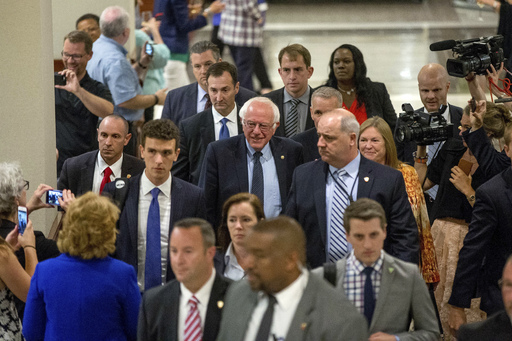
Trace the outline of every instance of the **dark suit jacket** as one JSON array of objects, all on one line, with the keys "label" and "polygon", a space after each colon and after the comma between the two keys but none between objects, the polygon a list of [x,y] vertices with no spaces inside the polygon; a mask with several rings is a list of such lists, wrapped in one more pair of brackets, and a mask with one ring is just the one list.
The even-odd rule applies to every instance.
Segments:
[{"label": "dark suit jacket", "polygon": [[[419,263],[419,247],[418,230],[408,199],[402,174],[398,171],[387,166],[380,165],[361,156],[357,198],[367,197],[375,200],[381,204],[386,212],[387,226],[387,235],[384,245],[384,250],[391,255],[408,262]],[[326,181],[328,174],[328,164],[320,160],[301,165],[295,170],[285,213],[299,222],[305,231],[307,243],[307,260],[312,268],[318,267],[326,262],[327,230],[326,203]]]},{"label": "dark suit jacket", "polygon": [[[177,280],[173,280],[165,285],[153,288],[144,293],[139,313],[139,320],[137,330],[137,340],[142,341],[165,340],[174,341],[178,341],[178,331],[180,296],[180,284]],[[219,330],[222,313],[222,304],[219,308],[218,302],[223,302],[228,287],[231,281],[223,277],[217,272],[213,285],[208,303],[207,311],[204,323],[204,327],[202,341],[215,341]]]},{"label": "dark suit jacket", "polygon": [[486,320],[468,324],[462,325],[459,330],[457,336],[457,341],[480,341],[484,340],[489,341],[510,341],[512,337],[512,325],[509,317],[505,311],[502,311],[491,316]]},{"label": "dark suit jacket", "polygon": [[[404,143],[398,142],[395,138],[395,142],[397,149],[398,159],[407,164],[414,166],[414,160],[412,156],[412,152],[416,152],[417,148],[417,144],[413,141],[408,142]],[[450,105],[449,108],[449,113],[453,127],[453,136],[451,137],[459,138],[459,131],[460,121],[462,117],[463,112],[462,108],[456,106]],[[424,108],[416,109],[415,112],[424,113]]]},{"label": "dark suit jacket", "polygon": [[[95,165],[99,150],[95,150],[72,158],[67,159],[64,163],[57,186],[58,190],[68,189],[72,191],[72,193],[78,196],[92,190],[93,184]],[[121,177],[133,176],[141,174],[145,167],[144,161],[124,153],[122,166],[121,168],[122,172]]]},{"label": "dark suit jacket", "polygon": [[[278,108],[280,113],[280,124],[275,133],[276,136],[285,136],[285,124],[286,114],[284,111],[284,95],[285,87],[275,90],[262,96],[271,99]],[[307,130],[314,127],[314,122],[311,117],[309,109],[311,106],[311,96],[313,92],[313,88],[312,90],[310,86],[310,94],[306,112],[306,123],[305,130]]]},{"label": "dark suit jacket", "polygon": [[[199,185],[205,191],[207,218],[214,227],[218,226],[220,222],[222,205],[231,196],[238,193],[249,191],[248,178],[246,138],[241,134],[226,140],[213,142],[208,146],[202,167]],[[272,152],[278,177],[282,208],[286,207],[286,201],[291,182],[294,169],[303,162],[303,155],[301,145],[289,139],[273,136],[269,142]]]},{"label": "dark suit jacket", "polygon": [[[368,340],[368,336],[366,319],[355,308],[345,295],[341,295],[330,285],[322,279],[310,274],[308,281],[291,321],[285,341],[351,340],[356,341]],[[251,290],[247,280],[243,279],[230,286],[226,298],[226,303],[219,334],[218,340],[243,340],[254,310],[258,302],[258,293]]]},{"label": "dark suit jacket", "polygon": [[[194,81],[194,83],[175,89],[169,92],[166,97],[162,113],[162,118],[171,119],[178,127],[181,121],[198,113],[197,110],[197,95],[198,91],[197,89],[198,83]],[[235,101],[239,107],[242,107],[248,99],[258,96],[256,93],[241,86],[238,93],[235,97]]]},{"label": "dark suit jacket", "polygon": [[512,205],[512,169],[510,167],[479,187],[475,193],[476,200],[473,211],[472,219],[462,248],[459,253],[459,257],[449,304],[459,307],[469,307],[471,299],[475,297],[477,286],[481,297],[481,309],[489,315],[504,309],[501,292],[497,282],[501,278],[502,270],[508,257],[512,252],[512,216],[510,212]]},{"label": "dark suit jacket", "polygon": [[[201,167],[208,144],[215,141],[215,130],[212,109],[209,109],[184,120],[180,122],[180,153],[177,160],[171,169],[174,176],[197,185],[199,181]],[[238,134],[243,132],[241,123],[237,115]],[[237,112],[239,111],[240,107],[237,107]]]},{"label": "dark suit jacket", "polygon": [[302,144],[303,148],[304,156],[304,161],[305,163],[316,160],[321,158],[319,153],[317,144],[318,142],[318,136],[317,131],[315,127],[307,130],[292,137],[291,139]]},{"label": "dark suit jacket", "polygon": [[[126,196],[126,200],[118,221],[118,226],[119,234],[116,241],[116,245],[115,258],[119,259],[133,266],[137,272],[138,259],[137,254],[138,230],[138,214],[140,183],[141,174],[129,179],[127,184],[129,188]],[[171,209],[169,238],[175,223],[181,219],[191,217],[205,218],[205,206],[203,192],[200,188],[180,179],[173,177],[171,187]],[[115,182],[110,182],[105,187],[103,193],[113,196],[115,192]],[[167,269],[167,281],[175,278],[170,265],[169,256],[168,254]]]}]

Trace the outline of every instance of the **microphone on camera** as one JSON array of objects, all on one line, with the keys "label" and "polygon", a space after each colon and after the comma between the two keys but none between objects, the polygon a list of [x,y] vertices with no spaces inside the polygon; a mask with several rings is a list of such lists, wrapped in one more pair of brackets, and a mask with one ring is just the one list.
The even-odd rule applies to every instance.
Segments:
[{"label": "microphone on camera", "polygon": [[453,40],[446,40],[438,42],[432,43],[430,46],[430,50],[433,51],[441,51],[451,49],[457,45],[457,43],[456,41],[452,39]]}]

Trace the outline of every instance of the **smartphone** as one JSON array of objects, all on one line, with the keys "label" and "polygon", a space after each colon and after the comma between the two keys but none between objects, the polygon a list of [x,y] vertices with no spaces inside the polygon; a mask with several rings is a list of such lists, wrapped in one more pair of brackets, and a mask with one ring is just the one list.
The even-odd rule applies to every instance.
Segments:
[{"label": "smartphone", "polygon": [[58,198],[63,196],[62,191],[58,190],[55,190],[51,189],[53,190],[48,190],[46,194],[46,202],[47,204],[60,206],[58,199]]},{"label": "smartphone", "polygon": [[27,208],[22,206],[18,206],[18,229],[20,234],[23,235],[24,232],[27,225],[28,218],[27,217]]},{"label": "smartphone", "polygon": [[473,99],[471,99],[469,104],[470,106],[470,110],[471,112],[475,112],[476,110],[476,102],[474,97],[471,98]]},{"label": "smartphone", "polygon": [[147,55],[152,56],[153,56],[153,49],[152,44],[148,43],[146,43],[146,46],[145,51]]},{"label": "smartphone", "polygon": [[65,75],[61,75],[57,73],[55,73],[54,76],[54,81],[55,85],[60,85],[65,86],[66,84],[66,79]]},{"label": "smartphone", "polygon": [[459,164],[458,162],[458,167],[467,175],[469,175],[471,171],[473,164],[470,162],[464,159],[460,159]]}]

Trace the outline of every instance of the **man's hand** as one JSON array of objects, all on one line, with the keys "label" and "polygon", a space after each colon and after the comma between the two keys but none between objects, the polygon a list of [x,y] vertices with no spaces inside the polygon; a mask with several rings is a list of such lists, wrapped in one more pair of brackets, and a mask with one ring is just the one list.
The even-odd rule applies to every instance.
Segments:
[{"label": "man's hand", "polygon": [[378,332],[371,335],[368,340],[371,341],[396,341],[396,337],[393,335],[387,334],[382,332]]},{"label": "man's hand", "polygon": [[466,323],[466,316],[464,310],[465,309],[449,305],[449,316],[448,321],[450,329],[450,333],[455,337],[461,325]]},{"label": "man's hand", "polygon": [[159,32],[159,28],[161,24],[161,21],[157,21],[153,16],[149,21],[140,23],[142,26],[144,31],[149,35],[153,35],[156,33],[154,32]]},{"label": "man's hand", "polygon": [[470,115],[471,131],[474,131],[480,129],[483,125],[483,117],[486,111],[486,101],[484,100],[479,100],[481,101],[476,101],[476,108],[475,112],[471,111]]},{"label": "man's hand", "polygon": [[219,0],[215,0],[217,1],[212,2],[208,8],[210,9],[210,12],[214,14],[219,13],[223,11],[226,5]]},{"label": "man's hand", "polygon": [[68,208],[71,203],[75,200],[75,195],[70,191],[72,190],[64,189],[63,192],[63,196],[58,198],[59,203],[61,207],[64,211],[67,211]]},{"label": "man's hand", "polygon": [[155,94],[158,98],[158,103],[156,104],[163,105],[164,105],[167,93],[167,88],[165,88],[158,90]]},{"label": "man's hand", "polygon": [[50,186],[45,184],[40,184],[34,192],[34,193],[27,203],[26,205],[28,214],[29,214],[36,210],[43,208],[51,208],[54,206],[47,204],[41,200],[41,197],[49,190],[54,189]]},{"label": "man's hand", "polygon": [[55,85],[55,88],[62,89],[63,89],[76,95],[80,89],[81,87],[78,80],[76,74],[72,71],[67,69],[62,71],[58,72],[60,75],[64,75],[66,78],[66,85],[63,86],[59,85]]}]

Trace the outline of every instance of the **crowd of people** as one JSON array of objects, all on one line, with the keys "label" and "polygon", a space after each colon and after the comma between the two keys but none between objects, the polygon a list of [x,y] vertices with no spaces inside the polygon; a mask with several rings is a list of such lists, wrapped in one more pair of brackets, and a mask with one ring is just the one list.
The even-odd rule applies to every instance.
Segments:
[{"label": "crowd of people", "polygon": [[[0,163],[0,340],[35,340],[423,340],[509,340],[512,336],[512,217],[507,213],[512,203],[512,117],[508,106],[488,102],[480,85],[487,76],[497,83],[500,71],[492,67],[486,76],[466,76],[473,100],[464,109],[448,103],[449,78],[445,67],[432,62],[418,70],[418,90],[424,107],[415,111],[417,117],[443,116],[450,136],[437,142],[395,138],[395,131],[404,124],[396,115],[384,84],[369,79],[362,52],[355,45],[343,44],[332,51],[327,82],[315,90],[308,84],[314,70],[310,51],[300,43],[283,46],[278,57],[283,87],[272,91],[264,80],[261,93],[253,92],[252,76],[259,64],[266,5],[263,0],[215,1],[203,9],[183,1],[158,1],[152,17],[136,30],[137,48],[130,55],[124,47],[131,33],[127,11],[119,6],[107,7],[99,17],[89,13],[77,19],[76,29],[64,37],[62,54],[65,80],[55,88],[59,205],[64,216],[55,241],[45,237],[29,219],[25,231],[18,230],[18,210],[25,207],[29,217],[34,210],[53,208],[43,198],[52,187],[41,183],[27,201],[28,185],[17,162]],[[221,48],[209,41],[200,41],[189,47],[188,33],[207,24],[209,17],[222,14],[213,38],[229,46],[236,65],[221,60]],[[184,75],[189,61],[196,80],[191,84]],[[162,119],[153,118],[153,107],[163,104]]]}]

